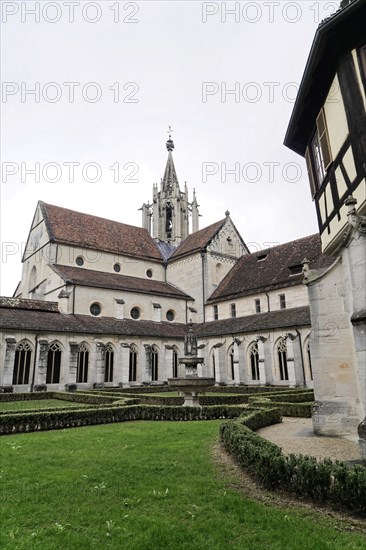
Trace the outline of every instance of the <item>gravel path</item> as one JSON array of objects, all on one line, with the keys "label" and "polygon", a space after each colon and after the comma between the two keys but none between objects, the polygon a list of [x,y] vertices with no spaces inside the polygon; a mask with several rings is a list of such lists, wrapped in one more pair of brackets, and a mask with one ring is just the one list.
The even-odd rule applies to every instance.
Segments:
[{"label": "gravel path", "polygon": [[341,461],[359,461],[361,457],[357,442],[339,438],[314,435],[313,431],[312,420],[307,418],[302,418],[284,417],[282,422],[261,429],[256,433],[281,447],[284,453],[306,454],[321,459],[328,458]]}]

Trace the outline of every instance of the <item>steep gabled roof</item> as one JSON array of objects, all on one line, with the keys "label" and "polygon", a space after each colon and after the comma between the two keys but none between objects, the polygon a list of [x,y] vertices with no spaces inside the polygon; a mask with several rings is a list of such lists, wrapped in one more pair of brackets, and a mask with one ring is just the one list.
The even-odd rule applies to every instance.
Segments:
[{"label": "steep gabled roof", "polygon": [[51,241],[62,244],[74,245],[83,248],[109,252],[118,255],[125,255],[143,259],[162,261],[162,257],[154,241],[146,229],[137,227],[55,206],[40,201],[39,203],[49,236]]},{"label": "steep gabled roof", "polygon": [[321,253],[321,242],[319,234],[315,234],[255,253],[242,256],[206,302],[213,303],[259,293],[268,290],[301,284],[303,276],[301,270],[302,260],[306,257],[310,262],[310,269],[315,268],[326,267],[332,264],[334,259]]},{"label": "steep gabled roof", "polygon": [[194,300],[190,296],[170,284],[163,282],[154,280],[128,276],[115,273],[111,273],[92,270],[70,266],[56,265],[50,267],[67,283],[90,287],[101,288],[130,292],[175,298],[190,300]]},{"label": "steep gabled roof", "polygon": [[191,234],[185,239],[170,257],[170,260],[173,260],[179,257],[191,254],[199,251],[204,249],[212,240],[217,234],[224,225],[227,218],[226,218],[209,226]]}]

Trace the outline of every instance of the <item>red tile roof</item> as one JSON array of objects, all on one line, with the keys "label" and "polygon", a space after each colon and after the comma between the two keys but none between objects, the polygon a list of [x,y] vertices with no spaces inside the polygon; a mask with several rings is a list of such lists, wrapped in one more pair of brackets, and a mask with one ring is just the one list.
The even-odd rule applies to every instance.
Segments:
[{"label": "red tile roof", "polygon": [[69,315],[47,311],[37,311],[29,310],[25,311],[20,308],[2,308],[0,304],[1,317],[0,315],[0,328],[8,330],[21,330],[24,335],[28,332],[64,333],[65,332],[74,335],[91,334],[127,336],[140,336],[149,337],[183,339],[186,333],[186,325],[175,323],[146,321],[142,320],[135,321],[131,319],[117,319],[110,317],[96,317],[84,315]]},{"label": "red tile roof", "polygon": [[54,265],[51,268],[66,282],[77,285],[131,292],[189,300],[194,300],[189,295],[170,284],[152,279],[146,279],[118,274],[91,270],[72,266]]},{"label": "red tile roof", "polygon": [[198,338],[203,338],[211,336],[217,336],[230,335],[251,332],[259,333],[263,331],[278,328],[284,329],[299,326],[310,326],[310,310],[308,306],[294,308],[263,313],[245,316],[244,317],[232,318],[203,323],[197,326],[195,331]]},{"label": "red tile roof", "polygon": [[162,257],[154,241],[146,229],[141,228],[59,207],[39,201],[39,203],[46,225],[51,240],[55,242],[108,252],[118,255],[124,255],[153,260],[162,261]]},{"label": "red tile roof", "polygon": [[45,301],[41,300],[23,299],[18,298],[0,297],[0,308],[18,309],[20,308],[24,310],[41,311],[58,312],[58,302]]},{"label": "red tile roof", "polygon": [[318,233],[300,239],[258,252],[242,256],[206,302],[213,303],[258,293],[273,289],[301,284],[303,277],[302,273],[293,274],[293,268],[301,266],[303,258],[307,257],[310,261],[310,269],[314,268],[327,267],[335,260],[321,253],[321,241]]},{"label": "red tile roof", "polygon": [[191,234],[185,239],[170,257],[170,260],[173,260],[179,257],[183,256],[202,250],[206,247],[225,224],[226,218],[209,226]]}]

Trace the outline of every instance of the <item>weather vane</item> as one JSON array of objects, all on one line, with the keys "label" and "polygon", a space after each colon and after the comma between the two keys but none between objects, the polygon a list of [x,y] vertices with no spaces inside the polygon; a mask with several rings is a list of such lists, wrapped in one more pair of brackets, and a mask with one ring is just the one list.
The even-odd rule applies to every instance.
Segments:
[{"label": "weather vane", "polygon": [[171,125],[169,125],[168,128],[168,132],[167,132],[170,136],[173,131]]}]

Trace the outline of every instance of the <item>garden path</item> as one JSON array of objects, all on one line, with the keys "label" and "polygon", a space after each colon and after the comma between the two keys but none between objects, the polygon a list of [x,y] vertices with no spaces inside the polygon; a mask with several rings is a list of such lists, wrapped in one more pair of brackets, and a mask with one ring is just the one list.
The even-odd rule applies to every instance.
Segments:
[{"label": "garden path", "polygon": [[257,433],[262,437],[280,446],[285,454],[306,454],[321,459],[328,458],[341,461],[360,461],[361,457],[359,447],[357,442],[346,439],[334,437],[315,435],[313,432],[312,420],[309,418],[304,418],[284,417],[282,422],[260,429]]}]

